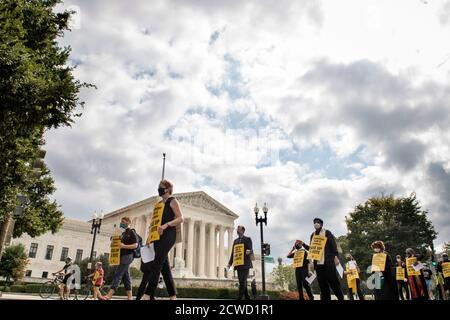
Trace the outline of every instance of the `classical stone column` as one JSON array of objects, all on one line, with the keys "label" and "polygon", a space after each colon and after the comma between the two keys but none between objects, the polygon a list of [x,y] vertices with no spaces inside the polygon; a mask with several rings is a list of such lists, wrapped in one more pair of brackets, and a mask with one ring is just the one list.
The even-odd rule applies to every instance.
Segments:
[{"label": "classical stone column", "polygon": [[221,225],[219,227],[219,278],[224,278],[224,273],[223,271],[225,266],[224,257],[225,253],[224,252],[224,227],[225,226]]},{"label": "classical stone column", "polygon": [[[234,228],[233,227],[229,227],[228,229],[227,227],[228,237],[228,253],[227,260],[231,256],[232,252],[233,243],[234,241],[233,236],[233,232]],[[233,275],[233,271],[228,271],[227,278],[232,278]],[[227,261],[226,263],[228,264],[228,260]]]},{"label": "classical stone column", "polygon": [[205,277],[205,247],[206,243],[205,234],[205,223],[204,221],[200,221],[199,230],[199,236],[200,234],[198,246],[199,244],[198,267],[198,276],[201,277]]},{"label": "classical stone column", "polygon": [[[175,244],[176,249],[175,256],[175,261],[177,261],[178,260],[183,262],[182,264],[183,268],[185,265],[183,255],[183,242],[182,242]],[[183,224],[181,224],[181,228],[183,228]]]},{"label": "classical stone column", "polygon": [[215,229],[216,225],[210,222],[209,227],[209,237],[208,241],[209,245],[208,260],[209,262],[208,277],[212,278],[216,278],[216,261],[215,257],[216,251],[216,244]]},{"label": "classical stone column", "polygon": [[142,215],[140,219],[140,228],[138,232],[140,232],[140,236],[141,236],[144,242],[145,242],[146,238],[146,229],[147,219],[145,215]]},{"label": "classical stone column", "polygon": [[194,243],[194,228],[195,222],[192,218],[188,220],[187,242],[186,265],[187,269],[193,274],[194,269],[193,268],[193,263]]}]

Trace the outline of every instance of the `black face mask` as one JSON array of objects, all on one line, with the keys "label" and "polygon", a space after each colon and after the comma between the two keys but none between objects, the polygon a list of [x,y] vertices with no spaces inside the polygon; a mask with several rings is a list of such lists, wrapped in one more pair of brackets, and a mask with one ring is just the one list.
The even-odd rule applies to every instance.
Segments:
[{"label": "black face mask", "polygon": [[159,186],[158,191],[159,196],[163,196],[165,193],[165,189],[160,187]]},{"label": "black face mask", "polygon": [[347,261],[351,261],[352,259],[351,258],[347,258]]},{"label": "black face mask", "polygon": [[298,250],[302,247],[298,244],[295,244],[295,248]]}]

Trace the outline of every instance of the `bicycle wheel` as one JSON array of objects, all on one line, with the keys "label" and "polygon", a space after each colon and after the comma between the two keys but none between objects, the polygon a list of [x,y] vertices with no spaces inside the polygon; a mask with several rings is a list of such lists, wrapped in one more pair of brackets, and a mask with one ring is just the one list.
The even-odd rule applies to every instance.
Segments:
[{"label": "bicycle wheel", "polygon": [[79,291],[79,298],[83,300],[89,299],[88,298],[93,296],[92,287],[92,285],[88,284],[84,284],[86,285],[82,285],[81,289]]},{"label": "bicycle wheel", "polygon": [[110,287],[109,285],[105,285],[105,286],[100,287],[100,292],[103,296],[107,295],[107,294],[109,291]]},{"label": "bicycle wheel", "polygon": [[39,294],[41,298],[45,299],[49,299],[50,298],[55,294],[57,290],[57,286],[55,285],[54,281],[48,281],[44,283],[40,288]]}]

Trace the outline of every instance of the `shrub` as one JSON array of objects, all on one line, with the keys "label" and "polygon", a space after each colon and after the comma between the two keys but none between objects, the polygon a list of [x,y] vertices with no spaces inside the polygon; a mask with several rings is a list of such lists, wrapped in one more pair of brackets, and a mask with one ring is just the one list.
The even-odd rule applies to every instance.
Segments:
[{"label": "shrub", "polygon": [[21,293],[25,293],[26,292],[25,289],[25,285],[12,285],[10,288],[11,292]]},{"label": "shrub", "polygon": [[27,284],[25,290],[26,293],[39,293],[40,291],[41,286],[42,288],[42,284]]}]

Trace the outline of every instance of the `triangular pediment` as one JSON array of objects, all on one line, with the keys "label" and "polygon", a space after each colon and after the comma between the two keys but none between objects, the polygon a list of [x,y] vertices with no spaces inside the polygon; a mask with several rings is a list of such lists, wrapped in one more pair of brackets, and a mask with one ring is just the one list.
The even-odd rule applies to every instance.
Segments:
[{"label": "triangular pediment", "polygon": [[174,194],[174,196],[178,199],[181,204],[189,205],[195,207],[200,207],[209,210],[223,213],[230,216],[237,218],[239,216],[233,212],[222,204],[210,196],[206,193],[202,191],[196,192],[190,192],[186,193]]},{"label": "triangular pediment", "polygon": [[[194,192],[179,193],[172,195],[177,198],[182,205],[186,205],[194,207],[198,207],[213,211],[222,213],[231,217],[238,218],[239,216],[219,202],[213,198],[203,191],[198,191]],[[109,218],[118,214],[143,206],[152,204],[156,202],[162,198],[157,196],[153,196],[148,198],[130,205],[126,206],[122,208],[111,212],[106,215],[105,214],[105,218]]]}]

